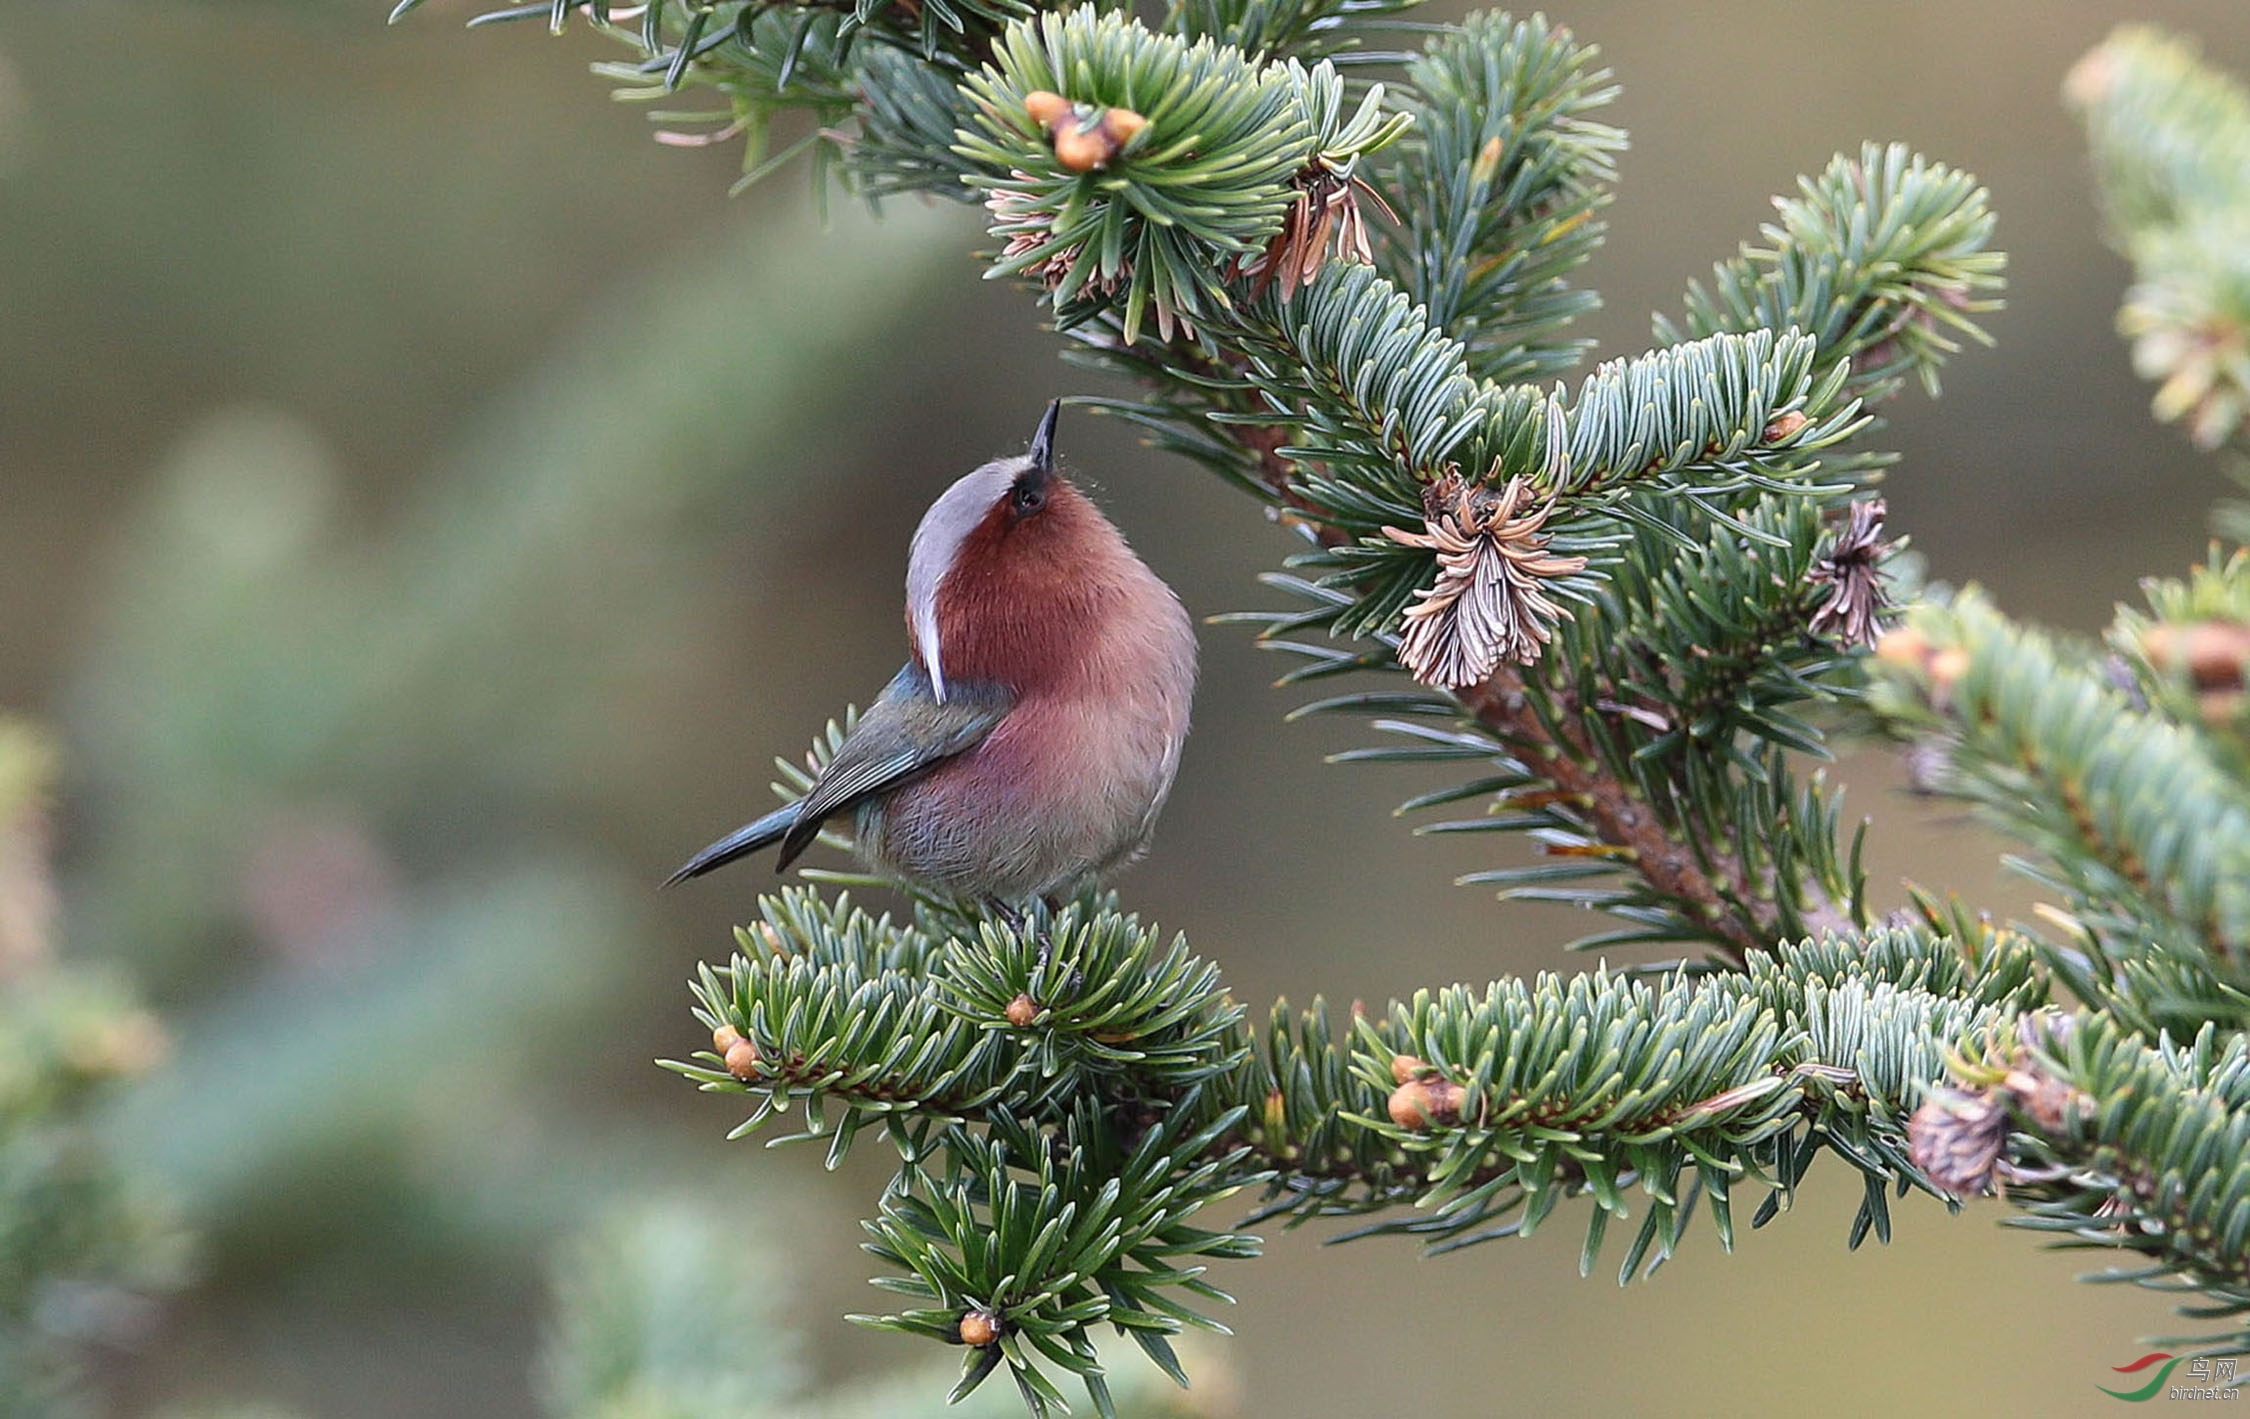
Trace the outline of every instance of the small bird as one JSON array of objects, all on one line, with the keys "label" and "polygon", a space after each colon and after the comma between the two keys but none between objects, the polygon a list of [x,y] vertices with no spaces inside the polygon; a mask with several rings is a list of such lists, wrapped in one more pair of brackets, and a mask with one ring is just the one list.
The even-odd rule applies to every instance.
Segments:
[{"label": "small bird", "polygon": [[1048,406],[1025,455],[989,462],[955,481],[924,514],[909,547],[905,615],[912,656],[857,722],[804,797],[709,844],[672,875],[671,884],[695,877],[777,842],[783,871],[812,843],[828,818],[849,812],[858,849],[872,866],[910,886],[1004,908],[1067,896],[1142,854],[1175,777],[1188,725],[1197,658],[1193,627],[1177,597],[1131,550],[1116,527],[1056,469],[1052,446],[1060,401]]}]

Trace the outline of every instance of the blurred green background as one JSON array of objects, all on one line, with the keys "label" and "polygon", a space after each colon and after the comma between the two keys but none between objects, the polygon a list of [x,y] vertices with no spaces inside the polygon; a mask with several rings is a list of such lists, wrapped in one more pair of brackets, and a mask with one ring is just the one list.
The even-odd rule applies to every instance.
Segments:
[{"label": "blurred green background", "polygon": [[[172,1056],[112,1128],[201,1238],[196,1283],[94,1359],[110,1413],[259,1398],[312,1418],[533,1415],[549,1256],[620,1197],[674,1192],[744,1221],[705,1235],[714,1288],[787,1236],[786,1274],[757,1269],[768,1302],[810,1337],[805,1372],[834,1383],[929,1361],[928,1346],[846,1326],[869,1299],[858,1238],[881,1174],[719,1141],[736,1117],[648,1063],[698,1047],[683,982],[773,880],[755,865],[661,896],[652,887],[687,851],[769,803],[769,763],[896,668],[905,541],[922,509],[956,472],[1021,444],[1046,398],[1095,386],[1061,364],[1021,293],[977,280],[969,212],[897,202],[879,227],[841,198],[821,225],[800,168],[729,200],[737,153],[659,148],[584,66],[613,52],[587,33],[455,29],[469,8],[440,0],[394,31],[374,0],[46,0],[0,10],[0,705],[47,721],[69,756],[57,823],[68,952],[129,967],[173,1032]],[[1587,4],[1556,12],[1609,56],[1632,140],[1595,285],[1600,355],[1642,348],[1649,314],[1755,229],[1768,196],[1864,138],[1902,138],[1988,182],[2012,265],[1997,350],[1963,356],[1936,404],[1910,394],[1893,412],[1892,516],[1943,579],[1984,581],[2011,611],[2091,632],[2139,577],[2197,557],[2222,472],[2151,421],[2111,324],[2126,272],[2101,246],[2081,145],[2057,98],[2067,65],[2121,19],[2153,19],[2201,37],[2219,65],[2250,72],[2250,12],[2237,3]],[[1788,1217],[1726,1258],[1705,1230],[1649,1285],[1577,1279],[1573,1228],[1430,1262],[1386,1241],[1333,1249],[1300,1232],[1216,1279],[1240,1297],[1204,1402],[1238,1414],[2093,1412],[2099,1381],[2173,1321],[2148,1292],[2067,1284],[2086,1263],[1929,1204],[1902,1207],[1894,1245],[1844,1252],[1855,1184],[1831,1170]],[[1225,626],[1206,630],[1197,726],[1162,834],[1124,896],[1225,964],[1240,999],[1383,999],[1421,985],[1578,964],[1555,950],[1581,922],[1448,885],[1492,850],[1487,839],[1417,839],[1389,807],[1428,783],[1411,771],[1323,766],[1343,729],[1281,722],[1274,663]],[[1291,547],[1247,502],[1099,420],[1070,416],[1062,452],[1198,616],[1265,602],[1253,578]],[[1981,833],[1903,796],[1891,764],[1867,755],[1843,764],[1889,895],[1904,876],[2019,914],[2032,900]]]}]

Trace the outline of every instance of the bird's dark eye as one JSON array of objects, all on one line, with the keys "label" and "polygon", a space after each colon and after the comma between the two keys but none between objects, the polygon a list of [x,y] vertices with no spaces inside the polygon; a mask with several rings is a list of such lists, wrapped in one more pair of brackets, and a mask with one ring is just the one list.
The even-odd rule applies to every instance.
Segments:
[{"label": "bird's dark eye", "polygon": [[1045,488],[1034,485],[1019,485],[1011,492],[1011,509],[1017,517],[1029,516],[1042,508],[1046,500]]}]

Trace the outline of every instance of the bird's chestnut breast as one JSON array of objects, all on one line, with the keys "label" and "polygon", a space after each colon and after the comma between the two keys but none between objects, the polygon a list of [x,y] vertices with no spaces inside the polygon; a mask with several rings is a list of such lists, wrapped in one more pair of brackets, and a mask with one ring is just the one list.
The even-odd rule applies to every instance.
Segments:
[{"label": "bird's chestnut breast", "polygon": [[1132,593],[1138,580],[1154,581],[1099,512],[1065,481],[1055,478],[1039,511],[1020,516],[1003,497],[963,539],[951,568],[938,588],[936,607],[939,642],[948,679],[988,679],[1022,695],[1079,690],[1104,659],[1104,642],[1136,614]]}]

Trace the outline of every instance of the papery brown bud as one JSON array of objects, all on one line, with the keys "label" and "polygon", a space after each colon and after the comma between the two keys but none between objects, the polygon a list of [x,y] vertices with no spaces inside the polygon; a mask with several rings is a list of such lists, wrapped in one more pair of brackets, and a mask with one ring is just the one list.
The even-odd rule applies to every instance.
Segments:
[{"label": "papery brown bud", "polygon": [[1415,1079],[1393,1091],[1388,1100],[1387,1110],[1393,1122],[1404,1129],[1422,1130],[1459,1123],[1465,1092],[1461,1086],[1443,1078]]},{"label": "papery brown bud", "polygon": [[1096,128],[1089,131],[1070,123],[1065,123],[1053,132],[1053,146],[1057,160],[1064,168],[1081,173],[1092,171],[1104,166],[1115,153],[1115,146]]},{"label": "papery brown bud", "polygon": [[1104,113],[1101,120],[1101,130],[1120,151],[1148,125],[1148,120],[1137,112],[1128,109],[1112,107]]},{"label": "papery brown bud", "polygon": [[1074,106],[1070,100],[1054,92],[1042,90],[1036,90],[1026,93],[1023,100],[1024,107],[1032,118],[1043,126],[1051,130],[1059,123],[1073,115]]},{"label": "papery brown bud", "polygon": [[729,1073],[738,1080],[747,1082],[757,1078],[760,1053],[754,1042],[738,1036],[733,1043],[726,1048],[723,1055],[725,1065]]},{"label": "papery brown bud", "polygon": [[2231,622],[2210,621],[2187,627],[2184,661],[2192,682],[2199,690],[2236,690],[2245,687],[2245,664],[2250,661],[2250,627]]},{"label": "papery brown bud", "polygon": [[1005,1006],[1004,1016],[1010,1024],[1018,1028],[1023,1028],[1031,1025],[1039,1013],[1039,1005],[1026,993],[1020,993]]},{"label": "papery brown bud", "polygon": [[1430,1066],[1425,1061],[1410,1055],[1400,1054],[1394,1056],[1391,1065],[1391,1073],[1395,1084],[1403,1085],[1418,1077],[1425,1075],[1430,1071]]},{"label": "papery brown bud", "polygon": [[1437,553],[1438,577],[1403,611],[1397,657],[1419,682],[1453,691],[1483,681],[1499,664],[1536,664],[1569,609],[1551,596],[1553,579],[1585,570],[1585,557],[1555,555],[1550,548],[1553,535],[1542,530],[1557,506],[1551,492],[1543,492],[1526,476],[1511,477],[1502,488],[1471,485],[1451,469],[1424,489],[1424,529],[1382,528],[1389,541]]},{"label": "papery brown bud", "polygon": [[[1880,574],[1881,564],[1896,548],[1881,538],[1888,509],[1884,498],[1854,499],[1843,522],[1807,573],[1808,584],[1826,588],[1828,597],[1807,622],[1807,629],[1814,635],[1836,638],[1847,645],[1870,646],[1882,635],[1882,621],[1890,606]],[[1780,428],[1782,438],[1804,426],[1803,416],[1784,415],[1767,428],[1769,438]]]},{"label": "papery brown bud", "polygon": [[2010,1071],[2003,1082],[2005,1087],[2023,1111],[2041,1131],[2051,1135],[2063,1131],[2072,1109],[2085,1112],[2091,1101],[2066,1081],[2036,1068],[2019,1067]]},{"label": "papery brown bud", "polygon": [[1002,1327],[998,1316],[984,1310],[972,1310],[962,1315],[958,1326],[961,1342],[968,1346],[981,1347],[990,1345],[1000,1338]]},{"label": "papery brown bud", "polygon": [[1769,444],[1775,444],[1792,437],[1806,427],[1810,421],[1801,411],[1789,410],[1775,416],[1762,430],[1762,442]]},{"label": "papery brown bud", "polygon": [[1948,1088],[1934,1088],[1912,1116],[1908,1125],[1909,1160],[1941,1189],[1960,1196],[1980,1195],[1991,1188],[2009,1129],[2009,1112],[2002,1102],[1988,1095]]}]

